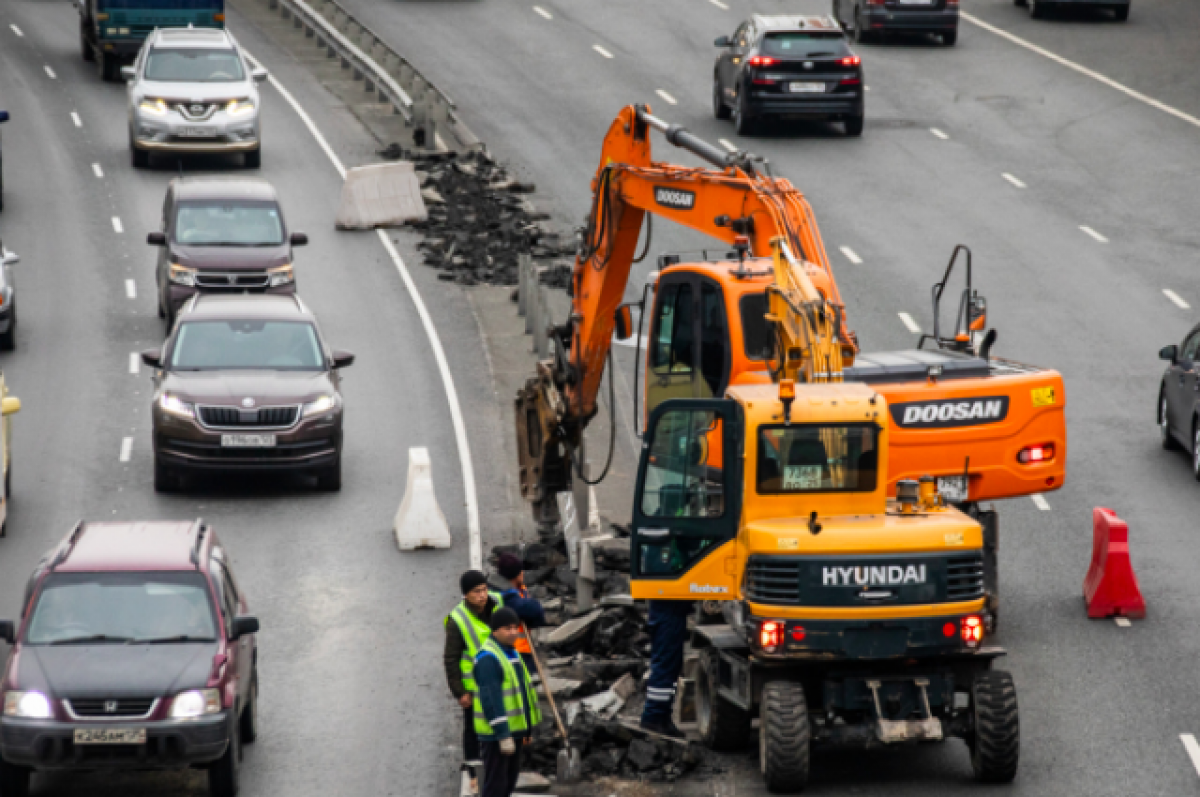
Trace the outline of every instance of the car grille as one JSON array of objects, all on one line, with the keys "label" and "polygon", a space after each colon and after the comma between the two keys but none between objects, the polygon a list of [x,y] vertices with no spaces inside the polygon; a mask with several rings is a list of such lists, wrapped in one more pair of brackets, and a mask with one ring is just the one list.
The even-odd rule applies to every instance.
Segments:
[{"label": "car grille", "polygon": [[798,605],[800,601],[800,562],[795,560],[778,560],[771,557],[752,557],[748,565],[746,576],[746,595],[751,602],[781,605]]},{"label": "car grille", "polygon": [[102,699],[75,699],[66,701],[71,711],[75,716],[83,718],[147,718],[153,710],[157,701],[153,698],[134,698]]},{"label": "car grille", "polygon": [[207,272],[197,272],[195,279],[198,288],[213,290],[232,290],[265,289],[269,284],[269,276],[264,272],[233,272],[229,273]]},{"label": "car grille", "polygon": [[947,601],[961,601],[977,599],[984,594],[984,578],[982,553],[970,556],[958,557],[949,559],[947,565]]},{"label": "car grille", "polygon": [[223,407],[201,406],[199,410],[201,422],[206,426],[217,427],[248,427],[271,428],[287,428],[295,423],[299,410],[298,406],[260,408],[247,410],[234,407]]}]

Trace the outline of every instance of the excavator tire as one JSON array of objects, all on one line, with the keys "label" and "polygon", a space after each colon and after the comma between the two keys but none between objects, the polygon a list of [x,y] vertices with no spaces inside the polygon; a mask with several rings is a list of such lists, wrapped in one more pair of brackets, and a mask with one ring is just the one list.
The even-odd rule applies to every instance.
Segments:
[{"label": "excavator tire", "polygon": [[785,681],[771,681],[763,687],[760,721],[760,764],[766,786],[771,793],[790,794],[802,792],[809,777],[811,756],[810,749],[811,731],[803,687],[797,683]]},{"label": "excavator tire", "polygon": [[714,648],[707,648],[700,651],[696,684],[696,706],[699,731],[703,744],[717,752],[731,752],[743,749],[751,732],[752,714],[719,695],[719,652]]},{"label": "excavator tire", "polygon": [[1016,691],[1011,674],[1003,671],[988,671],[976,674],[972,686],[971,701],[974,723],[974,732],[969,744],[973,771],[977,781],[993,783],[1007,783],[1012,781],[1017,773],[1019,754],[1019,723]]}]

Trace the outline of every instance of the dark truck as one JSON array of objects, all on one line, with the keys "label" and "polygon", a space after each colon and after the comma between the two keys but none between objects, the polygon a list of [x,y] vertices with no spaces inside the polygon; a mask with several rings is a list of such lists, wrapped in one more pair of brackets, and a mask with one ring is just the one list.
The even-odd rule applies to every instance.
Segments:
[{"label": "dark truck", "polygon": [[80,16],[80,46],[83,60],[96,63],[101,79],[108,81],[117,81],[121,65],[132,62],[147,36],[155,29],[171,27],[223,28],[225,23],[224,0],[75,0]]}]

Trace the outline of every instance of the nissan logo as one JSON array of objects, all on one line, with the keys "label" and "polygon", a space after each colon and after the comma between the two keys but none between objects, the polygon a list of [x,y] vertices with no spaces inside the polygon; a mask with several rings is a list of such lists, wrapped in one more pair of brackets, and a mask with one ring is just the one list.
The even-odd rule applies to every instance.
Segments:
[{"label": "nissan logo", "polygon": [[117,713],[119,706],[118,701],[114,700],[108,700],[104,702],[104,712],[108,714],[113,714]]},{"label": "nissan logo", "polygon": [[250,408],[254,407],[255,403],[254,399],[250,397],[246,397],[241,401],[242,406],[246,408]]},{"label": "nissan logo", "polygon": [[196,104],[191,106],[190,111],[192,115],[199,115],[204,113],[206,109],[204,105]]}]

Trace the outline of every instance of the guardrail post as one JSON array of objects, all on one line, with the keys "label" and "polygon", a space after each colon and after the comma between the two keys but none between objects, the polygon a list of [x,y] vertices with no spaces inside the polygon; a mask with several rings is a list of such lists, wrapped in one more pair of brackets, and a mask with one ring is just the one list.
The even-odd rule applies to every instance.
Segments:
[{"label": "guardrail post", "polygon": [[544,292],[540,288],[540,278],[535,290],[535,301],[538,306],[538,324],[534,331],[534,338],[535,350],[539,359],[546,359],[549,355],[549,341],[547,330],[551,323],[551,319]]},{"label": "guardrail post", "polygon": [[[518,253],[518,315],[522,317],[527,317],[527,309],[529,288],[528,283],[528,271],[531,265],[531,256],[527,253]],[[525,325],[528,327],[528,320]]]}]

